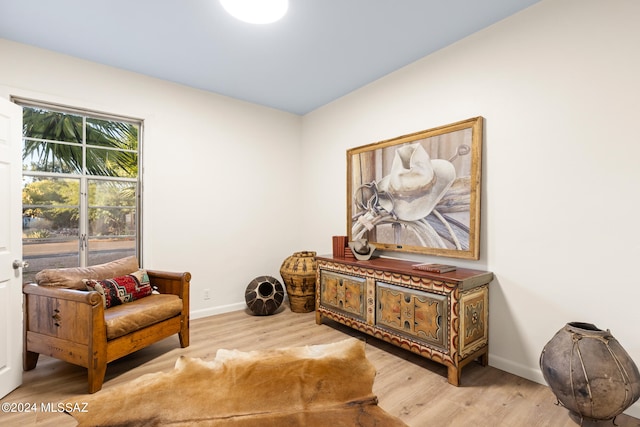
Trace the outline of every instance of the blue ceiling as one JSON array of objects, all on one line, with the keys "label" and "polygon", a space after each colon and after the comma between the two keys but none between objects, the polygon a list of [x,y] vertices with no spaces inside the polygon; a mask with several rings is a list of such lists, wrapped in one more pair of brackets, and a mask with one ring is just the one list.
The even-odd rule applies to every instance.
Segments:
[{"label": "blue ceiling", "polygon": [[291,0],[288,13],[281,21],[268,25],[251,25],[236,20],[228,15],[216,0],[0,0],[0,37],[262,105],[302,115],[534,4],[537,0]]}]

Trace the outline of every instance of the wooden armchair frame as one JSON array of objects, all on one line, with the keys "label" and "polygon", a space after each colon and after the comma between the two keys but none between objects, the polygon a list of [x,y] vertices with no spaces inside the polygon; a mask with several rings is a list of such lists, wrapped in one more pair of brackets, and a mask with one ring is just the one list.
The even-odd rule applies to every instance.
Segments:
[{"label": "wooden armchair frame", "polygon": [[107,364],[117,359],[177,333],[179,337],[180,346],[185,349],[189,344],[189,286],[192,274],[147,270],[152,286],[156,287],[161,294],[173,294],[182,298],[182,312],[178,315],[111,340],[107,338],[103,300],[99,293],[32,284],[24,284],[23,291],[25,296],[24,307],[25,312],[24,329],[25,334],[23,360],[24,370],[35,369],[40,353],[88,368],[88,393],[94,393],[101,390],[105,375]]}]

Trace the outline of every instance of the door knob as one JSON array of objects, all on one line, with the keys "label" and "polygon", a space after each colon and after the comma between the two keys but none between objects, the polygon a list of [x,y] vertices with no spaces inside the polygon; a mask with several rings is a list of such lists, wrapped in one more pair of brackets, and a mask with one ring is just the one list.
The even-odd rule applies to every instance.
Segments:
[{"label": "door knob", "polygon": [[28,268],[29,267],[29,263],[25,261],[15,260],[14,260],[12,265],[14,269],[24,268]]}]

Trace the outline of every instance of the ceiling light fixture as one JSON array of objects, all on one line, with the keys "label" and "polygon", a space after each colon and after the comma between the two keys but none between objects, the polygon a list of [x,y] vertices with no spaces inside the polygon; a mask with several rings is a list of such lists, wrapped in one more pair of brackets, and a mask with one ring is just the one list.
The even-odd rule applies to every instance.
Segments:
[{"label": "ceiling light fixture", "polygon": [[236,18],[245,22],[255,24],[268,24],[276,21],[282,18],[287,13],[289,0],[219,0],[226,11]]}]

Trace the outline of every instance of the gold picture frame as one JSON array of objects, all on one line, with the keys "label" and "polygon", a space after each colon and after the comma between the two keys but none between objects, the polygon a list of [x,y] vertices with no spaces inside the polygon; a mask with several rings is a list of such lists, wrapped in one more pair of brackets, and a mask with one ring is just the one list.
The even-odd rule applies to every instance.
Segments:
[{"label": "gold picture frame", "polygon": [[347,150],[347,232],[349,240],[366,239],[378,249],[479,260],[480,224],[481,160],[483,136],[483,117],[476,117],[454,123]]}]

